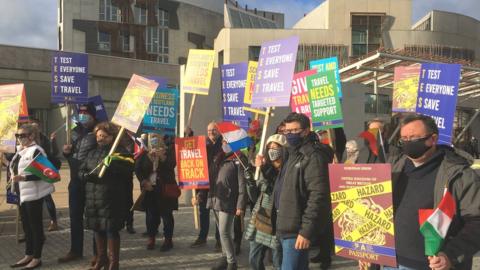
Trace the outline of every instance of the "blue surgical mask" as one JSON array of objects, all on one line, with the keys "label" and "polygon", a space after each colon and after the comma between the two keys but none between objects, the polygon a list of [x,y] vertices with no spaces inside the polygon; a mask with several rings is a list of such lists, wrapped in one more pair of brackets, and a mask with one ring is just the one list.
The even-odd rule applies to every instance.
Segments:
[{"label": "blue surgical mask", "polygon": [[90,121],[91,117],[87,114],[82,113],[78,115],[78,119],[81,124],[84,124]]},{"label": "blue surgical mask", "polygon": [[287,141],[290,146],[295,147],[299,145],[300,145],[303,140],[303,138],[300,133],[289,133],[285,135]]}]

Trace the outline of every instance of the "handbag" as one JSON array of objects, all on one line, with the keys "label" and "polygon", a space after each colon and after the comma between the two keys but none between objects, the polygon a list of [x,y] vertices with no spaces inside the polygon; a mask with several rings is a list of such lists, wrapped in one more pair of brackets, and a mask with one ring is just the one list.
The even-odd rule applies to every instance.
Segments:
[{"label": "handbag", "polygon": [[181,194],[181,190],[180,189],[176,183],[166,183],[168,184],[163,184],[162,187],[161,195],[164,197],[172,199],[175,199],[179,198]]}]

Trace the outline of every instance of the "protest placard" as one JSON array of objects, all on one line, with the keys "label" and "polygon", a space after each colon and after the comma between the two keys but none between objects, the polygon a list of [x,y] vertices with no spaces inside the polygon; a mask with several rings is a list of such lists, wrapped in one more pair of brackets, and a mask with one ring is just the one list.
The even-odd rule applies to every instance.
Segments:
[{"label": "protest placard", "polygon": [[53,54],[52,59],[52,65],[51,69],[52,83],[51,101],[54,103],[75,103],[80,104],[88,102],[88,54],[81,53],[63,52],[58,51]]},{"label": "protest placard", "polygon": [[312,124],[314,130],[324,130],[334,128],[343,127],[344,125],[342,110],[335,80],[335,71],[331,70],[309,76],[306,77],[309,96]]},{"label": "protest placard", "polygon": [[209,184],[208,165],[206,149],[206,136],[193,136],[195,137],[179,138],[175,138],[175,148],[179,187],[183,189],[209,189]]},{"label": "protest placard", "polygon": [[334,57],[327,58],[315,60],[310,61],[310,69],[316,69],[318,73],[320,73],[326,71],[335,71],[335,79],[339,98],[343,97],[342,96],[341,85],[339,70],[338,58],[336,56]]},{"label": "protest placard", "polygon": [[108,115],[104,105],[102,97],[99,95],[95,96],[89,97],[89,103],[91,103],[94,105],[95,109],[95,117],[98,122],[107,121],[108,121]]},{"label": "protest placard", "polygon": [[182,91],[193,94],[208,95],[214,62],[215,53],[214,50],[206,50],[190,49],[189,53],[182,85]]},{"label": "protest placard", "polygon": [[420,71],[420,65],[415,66],[403,66],[395,67],[394,72],[394,82],[392,104],[392,112],[415,112],[416,106],[418,87]]},{"label": "protest placard", "polygon": [[133,132],[136,133],[139,126],[143,119],[145,113],[157,89],[158,85],[155,81],[133,74],[129,83],[120,101],[113,117],[112,122]]},{"label": "protest placard", "polygon": [[21,99],[19,115],[19,120],[17,121],[21,122],[19,123],[26,122],[30,119],[29,118],[28,108],[26,96],[25,89],[22,90],[22,95]]},{"label": "protest placard", "polygon": [[244,103],[247,107],[247,105],[251,105],[252,101],[252,97],[257,70],[258,64],[258,62],[254,61],[249,61],[248,63],[247,76],[245,86],[244,99]]},{"label": "protest placard", "polygon": [[16,141],[15,134],[17,130],[17,122],[19,118],[20,109],[20,105],[22,97],[24,90],[24,83],[18,84],[12,84],[0,85],[0,152],[11,153],[15,152]]},{"label": "protest placard", "polygon": [[142,127],[144,133],[159,133],[174,136],[176,130],[177,116],[179,97],[177,89],[173,88],[158,88],[145,114]]},{"label": "protest placard", "polygon": [[238,64],[221,65],[222,94],[223,121],[232,122],[245,129],[248,129],[249,124],[249,120],[251,117],[251,113],[244,110],[244,106],[248,106],[244,103],[243,98],[244,96],[247,73],[247,63],[236,63]]},{"label": "protest placard", "polygon": [[293,78],[292,85],[290,107],[291,105],[291,111],[293,112],[305,114],[307,116],[311,119],[311,113],[308,93],[308,89],[306,80],[307,76],[315,75],[318,72],[315,70],[308,70],[298,73],[296,73]]},{"label": "protest placard", "polygon": [[439,135],[438,144],[452,145],[452,132],[457,100],[458,88],[461,70],[461,65],[455,64],[423,63],[421,67],[417,101],[416,104],[416,112],[422,114],[430,116],[434,119],[439,130]]},{"label": "protest placard", "polygon": [[297,51],[298,49],[299,37],[294,36],[285,39],[266,42],[262,44],[258,64],[257,72],[251,106],[253,108],[260,108],[278,106],[289,106],[292,80],[295,67]]},{"label": "protest placard", "polygon": [[391,174],[391,164],[357,164],[353,165],[339,164],[329,164],[329,173],[332,209],[332,218],[334,226],[335,251],[338,256],[383,265],[396,267],[396,257],[394,231]]}]

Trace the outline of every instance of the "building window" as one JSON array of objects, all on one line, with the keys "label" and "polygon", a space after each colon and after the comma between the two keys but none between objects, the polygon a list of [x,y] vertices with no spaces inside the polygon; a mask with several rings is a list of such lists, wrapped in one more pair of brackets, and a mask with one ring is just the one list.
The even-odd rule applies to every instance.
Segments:
[{"label": "building window", "polygon": [[135,14],[135,23],[138,24],[146,25],[147,23],[147,10],[148,9],[144,8],[138,6],[135,6],[134,10]]},{"label": "building window", "polygon": [[249,46],[249,48],[248,57],[249,61],[258,61],[260,53],[261,46]]},{"label": "building window", "polygon": [[375,15],[351,15],[352,41],[352,56],[356,57],[364,55],[372,51],[377,50],[381,47],[382,39],[382,23],[384,15]]},{"label": "building window", "polygon": [[157,58],[159,62],[167,63],[168,61],[169,46],[168,45],[168,29],[160,27],[154,26],[146,27],[146,49],[148,53],[160,55]]},{"label": "building window", "polygon": [[[389,96],[380,94],[377,95],[369,93],[365,93],[365,113],[380,114],[391,114],[392,101],[391,101]],[[378,107],[378,112],[377,109],[377,105]]]},{"label": "building window", "polygon": [[99,31],[98,34],[98,48],[99,50],[110,51],[111,34],[107,32]]},{"label": "building window", "polygon": [[100,4],[99,19],[102,21],[120,22],[121,21],[120,10],[118,7],[112,4],[112,0],[100,0]]},{"label": "building window", "polygon": [[125,52],[129,52],[131,51],[130,44],[130,36],[128,32],[123,32],[121,33],[122,45],[122,50]]},{"label": "building window", "polygon": [[169,16],[168,12],[162,9],[156,9],[156,14],[158,25],[164,27],[168,27],[169,25]]}]

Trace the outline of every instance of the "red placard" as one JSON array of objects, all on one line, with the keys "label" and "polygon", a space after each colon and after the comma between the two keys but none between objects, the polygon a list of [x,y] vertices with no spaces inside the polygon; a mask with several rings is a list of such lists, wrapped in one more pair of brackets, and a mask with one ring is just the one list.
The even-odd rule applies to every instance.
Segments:
[{"label": "red placard", "polygon": [[183,189],[209,189],[208,163],[206,149],[206,136],[194,136],[196,137],[178,138],[175,139],[175,144],[177,168],[179,183],[179,187]]}]

